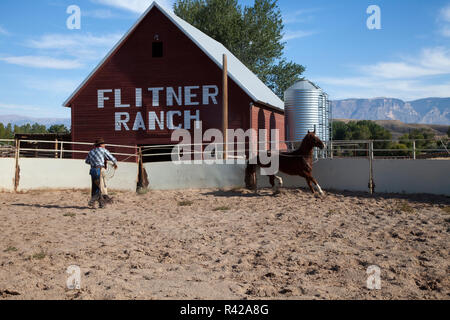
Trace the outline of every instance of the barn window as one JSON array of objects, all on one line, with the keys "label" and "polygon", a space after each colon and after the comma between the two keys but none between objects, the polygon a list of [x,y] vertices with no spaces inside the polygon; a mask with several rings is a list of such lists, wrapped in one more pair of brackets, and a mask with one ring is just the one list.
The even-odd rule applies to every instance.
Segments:
[{"label": "barn window", "polygon": [[155,58],[159,58],[163,56],[163,43],[161,42],[153,42],[152,45],[152,57]]}]

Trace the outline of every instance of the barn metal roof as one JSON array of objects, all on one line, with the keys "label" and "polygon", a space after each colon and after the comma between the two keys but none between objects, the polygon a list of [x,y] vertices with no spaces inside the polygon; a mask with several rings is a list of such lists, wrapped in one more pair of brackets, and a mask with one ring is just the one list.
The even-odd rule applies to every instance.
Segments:
[{"label": "barn metal roof", "polygon": [[64,103],[63,106],[67,106],[72,99],[84,86],[95,73],[122,44],[151,10],[155,7],[161,11],[201,49],[222,69],[223,54],[227,54],[228,73],[230,78],[234,80],[254,101],[273,106],[280,109],[284,109],[284,102],[223,45],[210,37],[171,12],[165,9],[156,2],[153,2],[150,6],[141,16],[138,20],[113,48]]}]

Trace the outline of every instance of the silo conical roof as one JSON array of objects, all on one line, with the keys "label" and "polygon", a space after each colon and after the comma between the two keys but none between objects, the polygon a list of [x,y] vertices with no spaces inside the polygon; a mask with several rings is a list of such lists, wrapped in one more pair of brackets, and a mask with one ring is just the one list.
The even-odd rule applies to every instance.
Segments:
[{"label": "silo conical roof", "polygon": [[293,85],[286,90],[286,91],[293,90],[321,90],[321,88],[317,85],[310,81],[306,79],[304,79],[299,81],[298,81]]}]

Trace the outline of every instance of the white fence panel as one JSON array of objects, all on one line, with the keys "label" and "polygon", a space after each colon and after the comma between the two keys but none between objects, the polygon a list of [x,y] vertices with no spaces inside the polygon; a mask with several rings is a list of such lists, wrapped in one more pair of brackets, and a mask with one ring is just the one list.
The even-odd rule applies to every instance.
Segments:
[{"label": "white fence panel", "polygon": [[376,192],[397,193],[424,193],[450,195],[450,160],[384,160],[378,159],[374,161],[374,179]]},{"label": "white fence panel", "polygon": [[171,162],[159,162],[157,163],[146,163],[144,166],[147,172],[149,181],[149,188],[157,190],[179,189],[200,188],[213,188],[236,187],[240,187],[244,186],[245,165],[241,165],[215,164],[211,165],[193,164],[182,164],[176,165]]},{"label": "white fence panel", "polygon": [[[24,190],[42,189],[91,188],[91,182],[89,172],[90,167],[84,163],[84,160],[64,159],[49,159],[21,158],[19,161],[20,170],[19,191]],[[137,168],[137,164],[133,163],[119,163],[119,168],[116,172],[113,179],[108,182],[108,188],[112,189],[134,191],[136,190]]]},{"label": "white fence panel", "polygon": [[[137,163],[119,162],[118,164],[118,168],[115,172],[113,178],[107,181],[107,185],[108,189],[120,190],[127,191],[136,191],[137,182],[138,176],[138,167]],[[86,171],[85,175],[88,174],[89,166],[86,165]],[[85,177],[89,180],[90,176]]]},{"label": "white fence panel", "polygon": [[15,166],[15,159],[13,158],[0,158],[0,191],[14,191]]}]

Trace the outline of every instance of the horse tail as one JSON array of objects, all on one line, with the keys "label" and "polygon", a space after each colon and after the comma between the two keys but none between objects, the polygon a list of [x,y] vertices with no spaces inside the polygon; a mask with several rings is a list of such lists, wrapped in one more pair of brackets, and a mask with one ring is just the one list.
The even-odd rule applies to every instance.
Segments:
[{"label": "horse tail", "polygon": [[256,170],[257,166],[258,165],[254,164],[247,163],[247,165],[245,171],[245,185],[247,189],[252,190],[256,190],[257,185],[256,176]]}]

